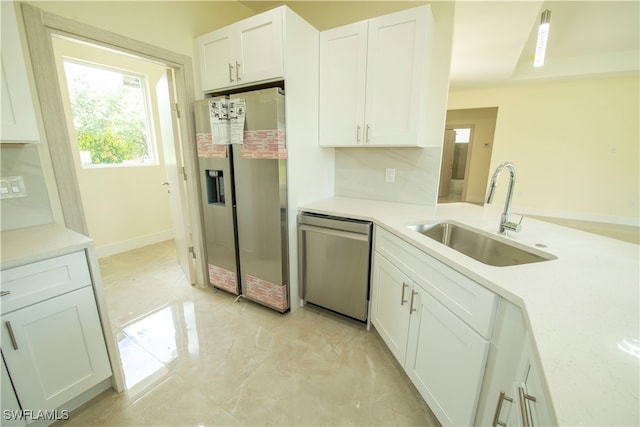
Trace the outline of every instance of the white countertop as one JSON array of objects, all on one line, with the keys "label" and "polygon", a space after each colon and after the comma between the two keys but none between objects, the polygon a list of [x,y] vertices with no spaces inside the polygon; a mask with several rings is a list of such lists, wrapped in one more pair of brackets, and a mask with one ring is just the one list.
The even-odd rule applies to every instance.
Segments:
[{"label": "white countertop", "polygon": [[93,240],[81,234],[77,233],[57,224],[46,224],[42,225],[12,230],[2,232],[0,238],[1,243],[0,264],[0,269],[4,270],[26,264],[81,250],[93,244]]},{"label": "white countertop", "polygon": [[[617,344],[626,337],[638,338],[640,333],[640,246],[524,217],[521,233],[509,233],[507,239],[537,250],[536,244],[546,245],[543,251],[556,256],[556,260],[506,267],[492,267],[479,262],[407,228],[406,224],[450,220],[463,223],[497,235],[501,206],[482,207],[465,203],[445,204],[434,207],[345,198],[332,198],[302,205],[299,210],[370,220],[408,242],[452,267],[522,308],[534,338],[540,363],[548,385],[553,405],[560,425],[639,425],[640,359],[620,350]],[[515,214],[511,220],[520,220]]]}]

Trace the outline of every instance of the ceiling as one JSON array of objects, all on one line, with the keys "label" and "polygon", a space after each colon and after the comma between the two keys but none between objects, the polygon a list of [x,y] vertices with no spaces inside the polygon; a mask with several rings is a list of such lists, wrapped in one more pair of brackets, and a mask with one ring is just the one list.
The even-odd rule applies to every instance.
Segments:
[{"label": "ceiling", "polygon": [[[640,42],[640,1],[476,1],[456,2],[451,72],[451,88],[457,89],[498,86],[536,81],[559,80],[638,73],[640,66],[639,46]],[[551,10],[551,21],[544,67],[534,68],[532,64],[541,12],[546,9]]]},{"label": "ceiling", "polygon": [[[638,73],[640,68],[640,0],[614,1],[539,1],[533,0],[497,1],[470,0],[466,1],[455,1],[455,14],[450,85],[454,90],[511,85],[531,82],[548,81]],[[300,0],[296,1],[240,1],[256,13],[280,4],[288,4],[309,22],[322,30],[326,23],[320,21],[319,7],[324,13],[328,7],[336,8],[336,20],[340,20],[340,1],[319,1]],[[551,10],[551,22],[545,63],[543,67],[533,68],[532,64],[541,12],[546,9]],[[385,3],[390,7],[405,8],[412,3],[418,4],[424,2],[388,2],[348,2],[360,6],[380,10]]]}]

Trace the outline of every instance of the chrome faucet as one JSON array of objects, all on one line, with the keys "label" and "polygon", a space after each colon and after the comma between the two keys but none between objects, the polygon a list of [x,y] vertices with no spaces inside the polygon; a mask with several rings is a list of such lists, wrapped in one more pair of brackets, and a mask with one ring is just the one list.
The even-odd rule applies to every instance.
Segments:
[{"label": "chrome faucet", "polygon": [[509,169],[510,173],[510,180],[505,202],[504,210],[501,216],[500,224],[498,232],[503,235],[507,235],[509,231],[519,232],[521,229],[521,223],[524,216],[522,216],[518,224],[510,221],[511,212],[511,207],[516,175],[515,167],[512,163],[507,161],[500,164],[496,169],[491,179],[486,201],[486,203],[492,203],[493,198],[498,178],[501,172],[505,167]]}]

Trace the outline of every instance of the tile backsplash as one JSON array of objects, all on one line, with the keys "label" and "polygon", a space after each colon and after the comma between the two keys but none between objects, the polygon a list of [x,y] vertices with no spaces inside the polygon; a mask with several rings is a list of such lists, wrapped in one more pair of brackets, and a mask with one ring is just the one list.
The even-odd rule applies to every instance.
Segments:
[{"label": "tile backsplash", "polygon": [[[335,155],[336,168],[335,177],[335,195],[341,197],[363,198],[377,200],[435,206],[437,199],[441,153],[441,148],[335,148]],[[387,168],[395,168],[395,183],[385,182],[385,172]]]}]

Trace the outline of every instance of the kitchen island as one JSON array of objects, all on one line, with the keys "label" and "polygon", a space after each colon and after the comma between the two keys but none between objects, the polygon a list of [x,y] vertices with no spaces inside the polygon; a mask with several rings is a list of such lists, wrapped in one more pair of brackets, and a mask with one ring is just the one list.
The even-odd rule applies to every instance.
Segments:
[{"label": "kitchen island", "polygon": [[311,212],[368,220],[485,287],[520,308],[524,314],[527,328],[534,340],[534,352],[548,387],[549,395],[559,425],[639,425],[640,358],[629,353],[629,343],[637,345],[640,307],[640,246],[531,219],[525,216],[520,233],[510,233],[506,239],[535,250],[540,249],[558,258],[548,261],[505,267],[494,267],[481,263],[408,228],[410,224],[456,221],[496,235],[502,209],[494,206],[484,207],[462,203],[441,205],[434,207],[345,198],[331,198],[306,204],[298,209]]}]

